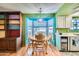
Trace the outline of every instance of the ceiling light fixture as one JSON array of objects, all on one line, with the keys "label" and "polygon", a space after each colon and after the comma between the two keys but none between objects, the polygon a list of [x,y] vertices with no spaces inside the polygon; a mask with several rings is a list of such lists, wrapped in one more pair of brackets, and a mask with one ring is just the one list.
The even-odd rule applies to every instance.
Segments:
[{"label": "ceiling light fixture", "polygon": [[39,13],[40,11],[40,17],[38,21],[41,22],[44,20],[41,18],[42,9],[41,7]]}]

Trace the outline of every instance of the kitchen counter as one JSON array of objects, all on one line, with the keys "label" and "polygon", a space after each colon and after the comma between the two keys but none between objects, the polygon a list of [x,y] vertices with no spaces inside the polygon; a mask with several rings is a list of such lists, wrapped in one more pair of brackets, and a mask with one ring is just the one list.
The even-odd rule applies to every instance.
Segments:
[{"label": "kitchen counter", "polygon": [[59,36],[77,36],[73,33],[61,33],[63,34]]},{"label": "kitchen counter", "polygon": [[[62,33],[62,35],[60,35],[60,39],[61,43],[60,41],[61,45],[61,48],[62,46],[65,50],[63,51],[79,51],[79,45],[78,47],[79,42],[78,44],[79,40],[79,33]],[[75,43],[73,45],[73,40]],[[65,44],[63,43],[64,41],[65,43]],[[66,42],[67,42],[68,43],[66,43]],[[64,45],[64,46],[63,47],[63,45]],[[66,47],[65,48],[65,46],[66,46]]]}]

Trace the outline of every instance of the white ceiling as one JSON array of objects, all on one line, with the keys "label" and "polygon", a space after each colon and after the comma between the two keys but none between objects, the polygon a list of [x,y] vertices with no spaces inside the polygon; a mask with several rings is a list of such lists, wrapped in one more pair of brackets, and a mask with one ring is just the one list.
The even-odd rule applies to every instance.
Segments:
[{"label": "white ceiling", "polygon": [[0,3],[0,11],[21,11],[23,13],[39,13],[39,11],[40,9],[38,8],[42,8],[42,13],[54,13],[58,11],[59,9],[63,4],[61,3]]}]

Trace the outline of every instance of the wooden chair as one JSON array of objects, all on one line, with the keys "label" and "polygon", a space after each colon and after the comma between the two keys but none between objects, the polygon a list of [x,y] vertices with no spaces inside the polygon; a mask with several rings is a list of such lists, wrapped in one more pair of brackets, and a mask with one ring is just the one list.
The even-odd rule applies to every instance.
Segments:
[{"label": "wooden chair", "polygon": [[35,35],[35,37],[30,37],[29,39],[33,42],[31,43],[33,50],[34,51],[38,49],[41,49],[42,50],[47,54],[48,41],[50,38],[51,40],[51,36],[46,37],[41,33],[37,34],[39,35]]},{"label": "wooden chair", "polygon": [[36,40],[35,41],[33,44],[34,50],[40,49],[44,51],[45,51],[45,49],[47,54],[47,49],[46,51],[47,47],[47,42],[43,39],[45,39],[45,36],[41,33],[37,34],[39,35],[35,35]]}]

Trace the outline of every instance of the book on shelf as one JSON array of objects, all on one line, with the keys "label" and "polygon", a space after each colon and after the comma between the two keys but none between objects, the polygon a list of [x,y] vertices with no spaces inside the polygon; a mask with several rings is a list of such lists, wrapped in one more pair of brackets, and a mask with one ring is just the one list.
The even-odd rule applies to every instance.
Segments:
[{"label": "book on shelf", "polygon": [[9,20],[9,24],[20,24],[20,21],[18,20]]},{"label": "book on shelf", "polygon": [[5,32],[6,31],[2,30],[0,32],[0,38],[5,38]]},{"label": "book on shelf", "polygon": [[0,19],[0,24],[5,24],[5,21]]},{"label": "book on shelf", "polygon": [[4,25],[0,25],[0,29],[4,29],[6,27]]},{"label": "book on shelf", "polygon": [[18,30],[8,30],[8,36],[11,37],[19,37],[20,35],[20,31]]},{"label": "book on shelf", "polygon": [[9,15],[9,19],[20,19],[20,16],[18,15]]},{"label": "book on shelf", "polygon": [[8,29],[19,30],[20,30],[20,26],[18,25],[14,25],[10,24],[9,26],[8,24]]},{"label": "book on shelf", "polygon": [[0,15],[0,19],[4,19],[5,17],[5,15]]}]

